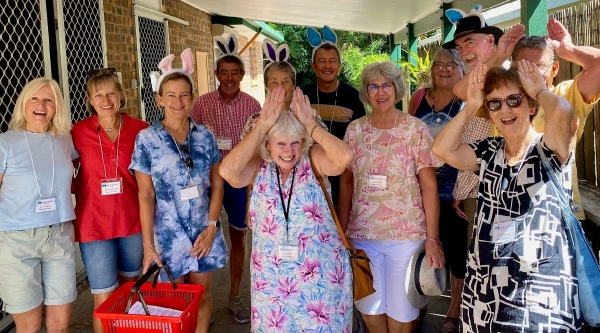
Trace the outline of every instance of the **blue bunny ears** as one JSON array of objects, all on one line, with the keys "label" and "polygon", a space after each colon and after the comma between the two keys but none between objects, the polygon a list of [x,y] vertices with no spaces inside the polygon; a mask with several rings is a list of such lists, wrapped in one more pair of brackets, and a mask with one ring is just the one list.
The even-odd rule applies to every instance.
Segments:
[{"label": "blue bunny ears", "polygon": [[485,27],[486,23],[485,19],[482,13],[483,11],[483,7],[477,3],[473,8],[469,14],[465,14],[465,12],[459,9],[446,9],[445,14],[450,22],[454,24],[459,20],[466,17],[476,16],[479,17],[481,24],[481,28]]},{"label": "blue bunny ears", "polygon": [[307,27],[307,37],[310,44],[313,48],[312,55],[312,62],[314,62],[314,58],[316,51],[320,48],[325,44],[329,44],[335,47],[339,55],[342,55],[337,45],[337,36],[333,30],[329,26],[325,25],[323,28],[323,39],[322,41],[321,36],[317,30],[311,27]]},{"label": "blue bunny ears", "polygon": [[243,59],[239,56],[238,51],[238,42],[237,38],[234,34],[230,34],[228,38],[226,39],[220,36],[215,37],[215,41],[217,45],[218,49],[217,60],[218,60],[226,56],[233,56],[239,59],[243,64]]}]

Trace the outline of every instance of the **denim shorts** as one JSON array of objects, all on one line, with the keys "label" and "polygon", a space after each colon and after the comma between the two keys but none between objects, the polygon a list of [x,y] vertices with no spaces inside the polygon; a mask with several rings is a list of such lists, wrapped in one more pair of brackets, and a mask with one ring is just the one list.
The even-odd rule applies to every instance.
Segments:
[{"label": "denim shorts", "polygon": [[17,314],[26,312],[35,308],[41,304],[50,305],[64,305],[72,302],[77,298],[74,229],[72,222],[65,222],[48,226],[16,231],[0,231],[0,297],[4,302],[4,311]]},{"label": "denim shorts", "polygon": [[130,236],[101,241],[88,242],[79,244],[82,258],[89,281],[92,294],[101,294],[114,291],[118,287],[117,274],[124,277],[137,277],[142,270],[143,252],[142,236],[141,232]]},{"label": "denim shorts", "polygon": [[247,226],[245,222],[246,216],[246,210],[247,198],[246,187],[240,188],[234,188],[224,180],[224,190],[223,205],[228,217],[228,221],[230,225],[235,229],[240,230],[246,230]]}]

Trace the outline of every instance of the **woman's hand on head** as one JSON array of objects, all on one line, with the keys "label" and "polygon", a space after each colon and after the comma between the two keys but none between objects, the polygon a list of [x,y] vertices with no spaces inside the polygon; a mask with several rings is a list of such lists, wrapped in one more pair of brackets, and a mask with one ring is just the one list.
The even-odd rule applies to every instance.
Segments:
[{"label": "woman's hand on head", "polygon": [[547,88],[544,78],[542,74],[535,63],[532,63],[524,59],[517,62],[517,72],[524,90],[530,97],[535,98],[538,93],[542,90]]},{"label": "woman's hand on head", "polygon": [[273,89],[266,97],[262,110],[260,112],[259,122],[271,127],[276,123],[278,118],[282,111],[285,100],[285,96],[286,92],[282,86],[278,86]]},{"label": "woman's hand on head", "polygon": [[314,123],[314,112],[311,106],[308,96],[304,95],[302,91],[299,87],[296,87],[293,93],[292,101],[293,105],[293,111],[296,117],[301,124],[301,125],[305,127]]},{"label": "woman's hand on head", "polygon": [[484,101],[482,89],[484,84],[485,78],[487,71],[487,65],[480,63],[475,66],[469,75],[469,81],[467,93],[467,102],[482,105]]}]

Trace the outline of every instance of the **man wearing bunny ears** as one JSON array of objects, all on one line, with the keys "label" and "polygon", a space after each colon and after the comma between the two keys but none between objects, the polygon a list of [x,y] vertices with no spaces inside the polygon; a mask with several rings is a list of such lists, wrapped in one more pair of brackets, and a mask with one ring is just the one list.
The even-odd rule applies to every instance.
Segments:
[{"label": "man wearing bunny ears", "polygon": [[[236,36],[232,34],[226,40],[221,37],[214,38],[221,53],[216,63],[215,75],[219,82],[218,89],[201,96],[196,101],[191,114],[194,121],[210,128],[216,136],[219,149],[224,158],[232,148],[239,143],[241,134],[246,121],[251,115],[260,111],[261,107],[256,99],[240,90],[240,83],[245,75],[243,59],[237,54],[238,44]],[[234,314],[236,322],[245,323],[250,321],[251,311],[245,304],[239,293],[240,286],[244,270],[246,253],[246,234],[247,226],[245,222],[247,197],[245,188],[239,189],[233,187],[225,181],[223,204],[228,217],[229,227],[229,235],[231,243],[230,262],[231,283],[229,297],[229,307]]]},{"label": "man wearing bunny ears", "polygon": [[[312,107],[318,111],[329,132],[343,140],[348,124],[354,120],[366,115],[364,105],[359,99],[359,94],[356,89],[340,81],[338,75],[341,68],[341,54],[337,44],[337,36],[328,26],[324,26],[323,31],[324,42],[321,39],[321,35],[312,27],[307,27],[307,34],[309,42],[313,47],[311,67],[317,76],[317,81],[302,88],[304,94],[309,97]],[[339,188],[339,177],[328,177],[332,187],[332,201],[337,207]]]}]

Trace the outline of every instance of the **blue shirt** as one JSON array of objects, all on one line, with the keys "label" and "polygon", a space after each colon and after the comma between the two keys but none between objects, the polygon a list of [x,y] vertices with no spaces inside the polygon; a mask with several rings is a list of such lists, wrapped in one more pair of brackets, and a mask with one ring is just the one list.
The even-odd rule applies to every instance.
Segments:
[{"label": "blue shirt", "polygon": [[[207,272],[225,266],[228,254],[221,228],[216,234],[210,253],[198,261],[188,253],[199,234],[207,227],[210,198],[210,168],[221,159],[214,135],[204,125],[198,125],[190,120],[190,132],[183,145],[190,148],[190,155],[193,161],[193,167],[188,170],[182,159],[188,156],[160,122],[163,119],[158,119],[149,127],[141,131],[137,136],[130,169],[147,174],[151,176],[156,196],[154,220],[154,235],[155,247],[163,262],[167,263],[174,277],[178,277],[191,272]],[[180,190],[190,186],[192,181],[197,186],[200,194],[196,199],[181,200]]]},{"label": "blue shirt", "polygon": [[[53,137],[48,133],[38,133],[10,130],[0,135],[0,173],[3,177],[0,187],[0,231],[10,231],[31,229],[74,220],[75,217],[71,192],[71,185],[74,170],[72,162],[78,155],[73,146],[71,135],[67,134],[61,137]],[[40,191],[43,197],[55,198],[56,210],[36,213],[36,205],[40,197]],[[32,158],[39,184],[39,193],[32,163]],[[54,157],[54,169],[52,163]]]}]

